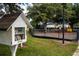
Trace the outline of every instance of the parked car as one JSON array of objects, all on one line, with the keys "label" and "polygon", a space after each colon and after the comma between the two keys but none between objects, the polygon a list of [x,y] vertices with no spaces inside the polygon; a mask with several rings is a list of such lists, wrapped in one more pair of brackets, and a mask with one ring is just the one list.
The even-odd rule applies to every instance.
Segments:
[{"label": "parked car", "polygon": [[[58,28],[63,28],[63,24],[59,24],[55,27]],[[71,26],[68,24],[64,24],[64,28],[67,28]]]},{"label": "parked car", "polygon": [[46,27],[47,29],[52,28],[50,29],[56,28],[56,23],[48,22],[46,25]]}]

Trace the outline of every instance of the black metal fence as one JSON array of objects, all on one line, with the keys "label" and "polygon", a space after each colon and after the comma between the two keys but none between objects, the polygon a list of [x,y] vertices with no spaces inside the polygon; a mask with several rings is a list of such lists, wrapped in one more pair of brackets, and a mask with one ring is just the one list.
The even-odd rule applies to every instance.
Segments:
[{"label": "black metal fence", "polygon": [[58,29],[33,29],[32,32],[62,32],[62,30]]},{"label": "black metal fence", "polygon": [[[31,33],[33,36],[44,37],[48,37],[55,38],[62,39],[62,29],[33,29],[32,31],[31,29]],[[67,32],[65,29],[64,32],[65,39],[74,40],[78,40],[79,38],[79,30],[77,29],[73,29],[73,31],[71,32]]]}]

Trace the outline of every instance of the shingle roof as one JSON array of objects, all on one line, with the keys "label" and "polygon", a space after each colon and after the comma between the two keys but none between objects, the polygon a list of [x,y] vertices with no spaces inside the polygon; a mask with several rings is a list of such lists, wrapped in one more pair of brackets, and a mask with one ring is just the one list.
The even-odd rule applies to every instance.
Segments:
[{"label": "shingle roof", "polygon": [[3,14],[0,14],[1,17]]},{"label": "shingle roof", "polygon": [[17,18],[21,13],[14,13],[10,14],[5,14],[0,20],[0,30],[7,30],[9,27]]}]

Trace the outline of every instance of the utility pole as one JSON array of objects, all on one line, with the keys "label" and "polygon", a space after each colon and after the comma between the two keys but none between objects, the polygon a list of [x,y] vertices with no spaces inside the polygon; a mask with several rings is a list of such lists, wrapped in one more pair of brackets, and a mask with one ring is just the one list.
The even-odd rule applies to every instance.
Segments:
[{"label": "utility pole", "polygon": [[63,5],[62,9],[63,9],[62,13],[62,17],[63,23],[62,21],[63,26],[62,31],[62,42],[64,45],[64,11],[65,3],[62,3],[62,7]]}]

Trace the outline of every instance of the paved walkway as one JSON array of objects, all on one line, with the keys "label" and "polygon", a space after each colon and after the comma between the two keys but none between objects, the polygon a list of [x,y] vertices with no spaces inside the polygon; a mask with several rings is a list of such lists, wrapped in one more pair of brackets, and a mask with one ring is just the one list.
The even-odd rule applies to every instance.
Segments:
[{"label": "paved walkway", "polygon": [[74,56],[79,56],[79,42],[78,40],[78,45],[77,49],[73,55]]}]

